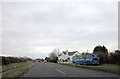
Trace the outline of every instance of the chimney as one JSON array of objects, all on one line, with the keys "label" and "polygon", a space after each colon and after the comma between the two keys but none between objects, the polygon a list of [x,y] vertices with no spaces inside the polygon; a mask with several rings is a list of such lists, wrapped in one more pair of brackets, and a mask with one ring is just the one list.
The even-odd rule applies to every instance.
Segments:
[{"label": "chimney", "polygon": [[66,50],[66,54],[68,55],[68,50]]}]

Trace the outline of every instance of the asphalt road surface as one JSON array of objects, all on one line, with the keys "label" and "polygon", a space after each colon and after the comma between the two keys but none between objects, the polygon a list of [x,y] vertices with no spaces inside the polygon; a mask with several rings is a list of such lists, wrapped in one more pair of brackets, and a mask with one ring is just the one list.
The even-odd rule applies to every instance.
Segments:
[{"label": "asphalt road surface", "polygon": [[22,76],[25,77],[118,77],[118,75],[104,72],[95,70],[88,69],[75,67],[63,65],[58,64],[54,63],[38,63],[32,67],[27,73]]}]

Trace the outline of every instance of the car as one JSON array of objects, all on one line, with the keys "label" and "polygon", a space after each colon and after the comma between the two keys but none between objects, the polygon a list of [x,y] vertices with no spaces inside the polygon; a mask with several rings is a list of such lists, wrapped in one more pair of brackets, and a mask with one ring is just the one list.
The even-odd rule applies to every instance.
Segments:
[{"label": "car", "polygon": [[47,63],[47,60],[42,61],[45,63]]}]

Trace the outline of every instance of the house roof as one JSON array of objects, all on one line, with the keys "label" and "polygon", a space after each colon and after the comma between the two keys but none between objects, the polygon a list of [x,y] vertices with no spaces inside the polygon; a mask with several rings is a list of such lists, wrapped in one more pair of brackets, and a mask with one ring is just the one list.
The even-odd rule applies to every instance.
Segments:
[{"label": "house roof", "polygon": [[70,56],[76,53],[78,51],[74,51],[72,52],[68,52],[69,57]]},{"label": "house roof", "polygon": [[[76,53],[77,52],[79,51],[71,51],[73,52],[68,52],[68,54],[70,56]],[[62,54],[63,53],[65,56],[67,53],[66,51],[64,51],[60,54],[57,56],[61,56]]]},{"label": "house roof", "polygon": [[62,53],[58,55],[59,56],[63,55],[62,54]]},{"label": "house roof", "polygon": [[66,51],[61,52],[66,55],[67,54]]}]

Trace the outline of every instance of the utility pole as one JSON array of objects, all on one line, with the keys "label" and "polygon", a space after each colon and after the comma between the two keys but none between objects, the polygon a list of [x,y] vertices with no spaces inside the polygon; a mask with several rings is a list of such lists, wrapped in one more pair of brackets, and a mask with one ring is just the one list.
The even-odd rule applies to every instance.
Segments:
[{"label": "utility pole", "polygon": [[87,52],[88,54],[88,49]]}]

